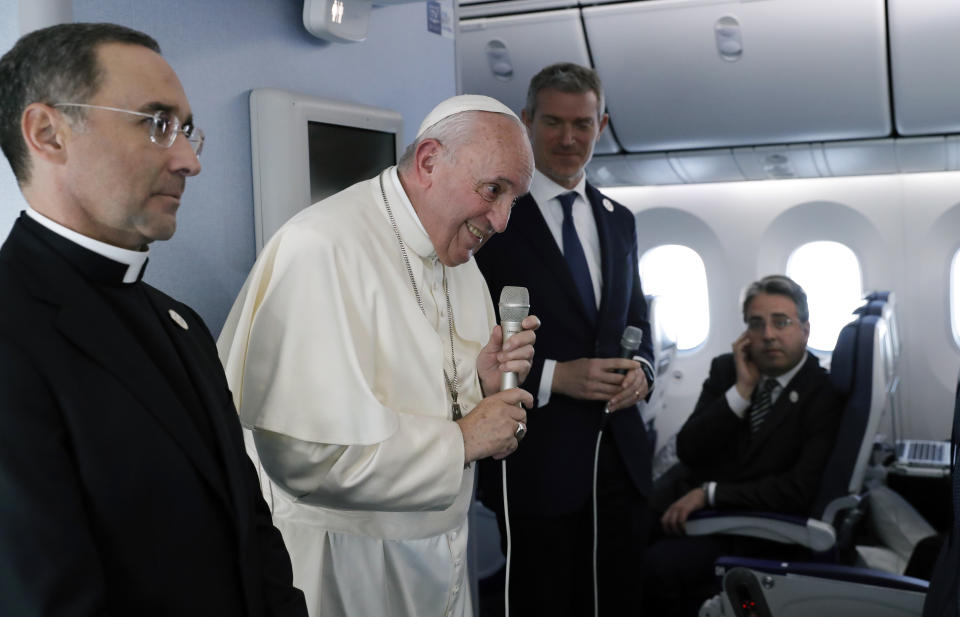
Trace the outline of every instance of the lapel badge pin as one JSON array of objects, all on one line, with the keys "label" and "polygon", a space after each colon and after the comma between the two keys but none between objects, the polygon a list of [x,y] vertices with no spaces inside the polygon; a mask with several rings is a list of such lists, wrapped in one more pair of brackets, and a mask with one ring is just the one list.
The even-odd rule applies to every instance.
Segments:
[{"label": "lapel badge pin", "polygon": [[794,390],[789,393],[789,399],[791,403],[797,403],[799,399],[799,397],[798,393]]},{"label": "lapel badge pin", "polygon": [[178,325],[185,330],[189,329],[188,323],[186,321],[182,316],[173,309],[169,309],[168,313],[172,320]]},{"label": "lapel badge pin", "polygon": [[608,212],[612,212],[614,211],[614,207],[612,202],[608,198],[604,198],[602,202],[602,203],[604,207]]}]

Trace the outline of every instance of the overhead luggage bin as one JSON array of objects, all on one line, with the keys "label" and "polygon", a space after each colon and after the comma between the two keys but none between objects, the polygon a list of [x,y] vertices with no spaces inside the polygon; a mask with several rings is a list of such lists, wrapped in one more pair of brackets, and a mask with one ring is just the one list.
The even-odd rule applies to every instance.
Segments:
[{"label": "overhead luggage bin", "polygon": [[[457,47],[462,93],[483,94],[498,99],[518,114],[525,105],[527,88],[532,77],[547,65],[563,61],[592,66],[578,8],[547,12],[461,20]],[[617,153],[620,149],[608,130],[604,130],[595,149],[596,153]]]},{"label": "overhead luggage bin", "polygon": [[747,2],[736,0],[660,0],[656,1],[594,6],[581,9],[593,59],[606,88],[607,103],[620,145],[628,152],[638,152],[888,137],[892,127],[886,57],[886,20],[883,0],[766,0]]},{"label": "overhead luggage bin", "polygon": [[960,3],[940,0],[888,0],[890,39],[890,56],[895,124],[900,135],[917,135],[960,132],[960,65],[956,62],[960,55],[960,39],[957,35],[957,26],[960,22]]},{"label": "overhead luggage bin", "polygon": [[460,0],[459,13],[459,19],[464,19],[521,13],[529,13],[546,10],[578,7],[578,0]]}]

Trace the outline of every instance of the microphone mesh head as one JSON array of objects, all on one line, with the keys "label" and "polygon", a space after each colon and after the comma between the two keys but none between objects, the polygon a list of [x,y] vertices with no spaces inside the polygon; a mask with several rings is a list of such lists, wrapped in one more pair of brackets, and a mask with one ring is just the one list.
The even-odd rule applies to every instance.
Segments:
[{"label": "microphone mesh head", "polygon": [[621,348],[637,351],[642,343],[643,333],[640,328],[633,326],[627,326],[623,333],[621,340]]},{"label": "microphone mesh head", "polygon": [[530,307],[529,300],[529,293],[526,287],[506,286],[502,288],[499,304],[500,317],[501,321],[514,322],[519,322],[528,316]]}]

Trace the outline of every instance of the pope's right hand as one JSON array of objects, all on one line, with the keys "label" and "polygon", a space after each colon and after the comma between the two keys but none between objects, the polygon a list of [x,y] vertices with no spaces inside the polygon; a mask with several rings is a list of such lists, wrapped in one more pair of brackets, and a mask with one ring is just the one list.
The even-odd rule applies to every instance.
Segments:
[{"label": "pope's right hand", "polygon": [[463,435],[466,464],[491,456],[496,459],[503,459],[516,449],[519,443],[517,432],[519,426],[526,423],[526,412],[520,405],[530,408],[533,404],[533,396],[521,388],[514,388],[486,397],[469,413],[457,421]]}]

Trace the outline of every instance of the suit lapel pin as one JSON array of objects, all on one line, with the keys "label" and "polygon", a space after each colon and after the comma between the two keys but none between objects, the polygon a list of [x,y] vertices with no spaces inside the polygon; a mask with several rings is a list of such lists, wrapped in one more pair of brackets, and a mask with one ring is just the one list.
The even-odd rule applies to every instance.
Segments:
[{"label": "suit lapel pin", "polygon": [[604,198],[602,202],[602,204],[607,211],[609,212],[613,212],[614,208],[613,204],[608,198]]},{"label": "suit lapel pin", "polygon": [[185,330],[188,330],[189,328],[188,324],[184,318],[173,309],[169,309],[168,313],[172,320],[178,325]]},{"label": "suit lapel pin", "polygon": [[799,399],[799,397],[798,393],[794,390],[789,393],[789,399],[791,403],[797,403]]}]

